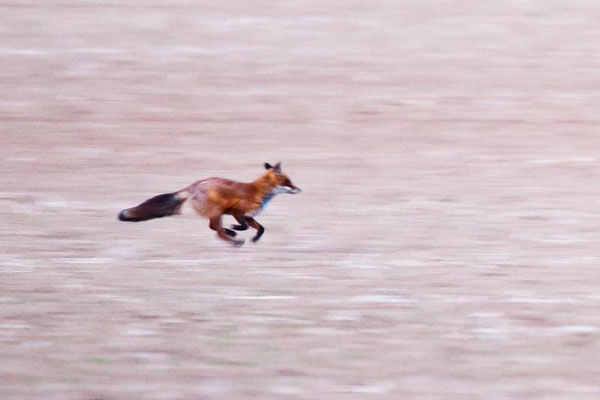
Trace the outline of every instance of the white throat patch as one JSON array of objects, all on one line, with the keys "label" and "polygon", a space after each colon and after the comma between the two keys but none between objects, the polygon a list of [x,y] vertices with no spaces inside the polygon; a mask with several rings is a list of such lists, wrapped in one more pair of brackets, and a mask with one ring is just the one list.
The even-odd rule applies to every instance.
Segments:
[{"label": "white throat patch", "polygon": [[281,193],[285,193],[282,191],[278,191],[278,188],[281,186],[277,186],[270,191],[272,192],[267,193],[262,199],[260,204],[260,208],[248,214],[248,215],[253,217],[259,215],[264,209],[267,205],[272,199],[276,195]]},{"label": "white throat patch", "polygon": [[261,213],[267,205],[272,199],[274,197],[278,194],[285,193],[296,193],[299,189],[293,189],[287,186],[277,185],[268,193],[264,196],[260,204],[260,208],[248,214],[250,216],[254,217]]}]

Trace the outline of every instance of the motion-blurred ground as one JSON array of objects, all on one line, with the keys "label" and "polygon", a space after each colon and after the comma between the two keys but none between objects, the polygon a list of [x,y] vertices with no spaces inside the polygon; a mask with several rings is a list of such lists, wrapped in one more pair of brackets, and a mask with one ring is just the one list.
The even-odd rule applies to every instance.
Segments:
[{"label": "motion-blurred ground", "polygon": [[[248,1],[136,0],[65,1],[21,0],[0,3],[0,399],[599,399],[600,391],[599,159],[600,9],[595,1]],[[258,219],[267,229],[262,241],[236,250],[217,239],[205,220],[188,215],[136,224],[118,223],[117,212],[157,194],[177,190],[202,177],[219,176],[248,181],[262,173],[262,163],[280,161],[302,194],[277,197]]]}]

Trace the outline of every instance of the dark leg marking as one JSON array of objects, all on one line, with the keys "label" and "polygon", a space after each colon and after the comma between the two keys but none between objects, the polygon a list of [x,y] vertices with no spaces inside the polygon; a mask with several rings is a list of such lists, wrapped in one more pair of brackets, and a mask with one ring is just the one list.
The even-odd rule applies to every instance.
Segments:
[{"label": "dark leg marking", "polygon": [[230,228],[239,231],[244,231],[248,229],[248,224],[244,216],[234,215],[234,217],[237,221],[240,224],[238,225],[231,225]]},{"label": "dark leg marking", "polygon": [[237,235],[237,234],[238,233],[233,230],[226,228],[224,229],[227,235],[234,237]]}]

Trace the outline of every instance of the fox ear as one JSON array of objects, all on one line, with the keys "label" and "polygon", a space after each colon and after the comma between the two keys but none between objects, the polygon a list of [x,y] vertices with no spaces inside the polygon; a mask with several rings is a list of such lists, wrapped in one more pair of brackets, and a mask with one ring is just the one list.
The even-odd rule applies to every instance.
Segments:
[{"label": "fox ear", "polygon": [[281,173],[281,162],[278,162],[273,168],[274,172],[279,173]]},{"label": "fox ear", "polygon": [[269,163],[264,163],[265,170],[266,168],[267,170],[273,168]]}]

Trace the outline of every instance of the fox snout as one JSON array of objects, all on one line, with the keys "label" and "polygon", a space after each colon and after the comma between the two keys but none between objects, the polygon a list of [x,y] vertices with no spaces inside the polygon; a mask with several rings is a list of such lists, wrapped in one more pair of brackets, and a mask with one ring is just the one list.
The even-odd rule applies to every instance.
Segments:
[{"label": "fox snout", "polygon": [[292,186],[282,185],[278,185],[273,189],[273,193],[275,194],[284,193],[295,194],[301,192],[301,191],[298,187]]},{"label": "fox snout", "polygon": [[284,193],[295,194],[301,192],[301,189],[292,184],[289,180],[287,182],[282,185],[278,185],[278,190],[279,192]]}]

